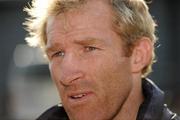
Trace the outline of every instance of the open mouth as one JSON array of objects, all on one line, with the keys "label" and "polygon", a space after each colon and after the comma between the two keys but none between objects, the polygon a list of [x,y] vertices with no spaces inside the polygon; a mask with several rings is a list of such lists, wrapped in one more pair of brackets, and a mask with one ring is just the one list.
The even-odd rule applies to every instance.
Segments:
[{"label": "open mouth", "polygon": [[74,106],[79,105],[80,105],[88,103],[89,100],[92,99],[93,93],[91,92],[82,92],[84,93],[80,92],[78,92],[70,94],[68,98],[69,98],[69,105],[76,105]]},{"label": "open mouth", "polygon": [[74,108],[78,108],[76,107],[80,108],[85,106],[89,104],[93,101],[94,97],[94,93],[90,92],[82,92],[84,93],[80,92],[75,92],[77,93],[73,93],[69,94],[66,102],[67,103],[69,107]]},{"label": "open mouth", "polygon": [[80,99],[86,96],[88,94],[83,93],[85,94],[81,94],[70,96],[71,99]]}]

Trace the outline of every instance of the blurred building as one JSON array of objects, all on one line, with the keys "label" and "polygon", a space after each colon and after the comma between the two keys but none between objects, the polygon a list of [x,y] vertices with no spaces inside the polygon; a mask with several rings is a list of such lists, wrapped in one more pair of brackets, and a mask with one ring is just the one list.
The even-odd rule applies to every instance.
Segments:
[{"label": "blurred building", "polygon": [[[0,42],[1,40],[0,49],[0,120],[33,120],[45,110],[51,106],[60,102],[56,89],[50,77],[47,63],[41,54],[41,51],[38,49],[31,48],[27,46],[24,40],[26,33],[21,24],[25,21],[26,13],[23,12],[23,8],[29,0],[0,0]],[[159,42],[156,44],[157,48],[156,47],[157,58],[158,62],[154,66],[154,72],[150,76],[154,81],[156,83],[166,92],[166,102],[173,111],[177,111],[180,115],[180,81],[179,77],[180,67],[180,14],[180,0],[174,0],[173,1],[167,0],[152,0],[152,4],[149,4],[151,12],[157,22],[158,26],[157,34],[159,38]]]}]

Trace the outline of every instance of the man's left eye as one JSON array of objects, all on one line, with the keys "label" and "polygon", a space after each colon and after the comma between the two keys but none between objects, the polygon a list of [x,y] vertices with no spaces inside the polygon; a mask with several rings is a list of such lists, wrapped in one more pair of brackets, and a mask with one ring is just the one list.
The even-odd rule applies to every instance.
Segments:
[{"label": "man's left eye", "polygon": [[88,52],[96,50],[98,48],[91,46],[85,46],[85,51]]}]

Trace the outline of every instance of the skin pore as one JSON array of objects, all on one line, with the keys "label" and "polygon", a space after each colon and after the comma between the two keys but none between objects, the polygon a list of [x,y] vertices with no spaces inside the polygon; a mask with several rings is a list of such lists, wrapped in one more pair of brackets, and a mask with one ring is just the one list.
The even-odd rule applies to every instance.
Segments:
[{"label": "skin pore", "polygon": [[[146,65],[150,58],[147,53],[152,49],[149,46],[149,42],[143,38],[140,41],[134,48],[132,55],[129,57],[124,56],[123,42],[119,36],[112,28],[112,11],[109,5],[103,0],[90,0],[82,8],[57,15],[57,16],[49,18],[47,25],[47,40],[46,51],[50,62],[49,64],[51,75],[56,85],[62,101],[63,106],[71,120],[136,120],[137,113],[140,105],[143,101],[143,97],[141,87],[141,70]],[[144,51],[144,48],[149,49]]]}]

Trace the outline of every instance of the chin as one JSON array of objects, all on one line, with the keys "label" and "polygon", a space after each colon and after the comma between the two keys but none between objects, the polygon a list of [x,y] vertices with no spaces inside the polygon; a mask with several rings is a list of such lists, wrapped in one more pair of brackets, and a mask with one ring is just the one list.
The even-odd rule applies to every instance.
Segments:
[{"label": "chin", "polygon": [[79,110],[71,111],[67,112],[70,119],[71,120],[107,120],[107,118],[111,118],[106,115],[109,115],[105,113],[104,110],[92,109],[91,110],[89,109],[90,110],[84,109],[82,107],[82,109],[78,111]]}]

